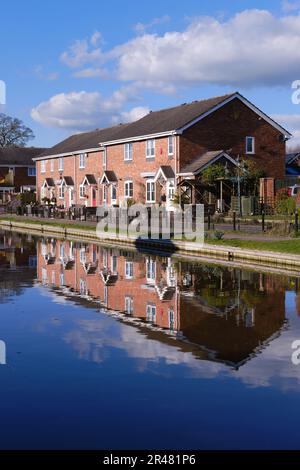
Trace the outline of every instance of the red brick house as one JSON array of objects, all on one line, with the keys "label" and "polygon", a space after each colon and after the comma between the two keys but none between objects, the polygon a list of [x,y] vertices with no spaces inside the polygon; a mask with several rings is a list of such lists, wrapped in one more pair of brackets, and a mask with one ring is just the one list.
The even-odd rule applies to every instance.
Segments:
[{"label": "red brick house", "polygon": [[197,180],[200,173],[208,166],[218,162],[237,165],[237,158],[253,161],[265,171],[267,177],[275,178],[285,178],[285,168],[286,140],[292,137],[290,133],[237,92],[228,95],[190,103],[150,113],[141,119],[132,123],[75,135],[58,144],[37,158],[37,183],[39,190],[39,199],[55,196],[60,204],[68,207],[73,204],[96,206],[100,204],[125,205],[128,199],[150,204],[164,201],[169,204],[177,190],[178,185],[185,181]]},{"label": "red brick house", "polygon": [[36,187],[36,166],[33,158],[45,151],[45,148],[0,148],[0,200],[5,200],[5,199],[9,193],[17,193],[25,191],[35,191]]}]

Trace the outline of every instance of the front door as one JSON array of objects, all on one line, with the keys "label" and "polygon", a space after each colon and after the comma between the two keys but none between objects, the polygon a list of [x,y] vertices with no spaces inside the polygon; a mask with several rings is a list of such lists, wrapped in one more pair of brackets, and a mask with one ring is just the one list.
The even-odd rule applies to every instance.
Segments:
[{"label": "front door", "polygon": [[92,191],[92,206],[95,207],[97,206],[96,194],[96,190],[93,186]]},{"label": "front door", "polygon": [[74,203],[74,190],[73,188],[69,188],[69,207],[71,207]]}]

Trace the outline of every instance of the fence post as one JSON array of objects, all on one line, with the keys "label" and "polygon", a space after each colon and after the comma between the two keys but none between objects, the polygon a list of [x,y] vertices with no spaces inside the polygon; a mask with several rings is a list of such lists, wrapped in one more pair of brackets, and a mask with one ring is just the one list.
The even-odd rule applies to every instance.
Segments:
[{"label": "fence post", "polygon": [[299,219],[298,212],[296,209],[294,216],[295,214],[295,234],[298,235],[299,225]]},{"label": "fence post", "polygon": [[262,210],[262,231],[265,232],[265,212],[266,211]]},{"label": "fence post", "polygon": [[233,230],[236,231],[236,211],[233,211]]},{"label": "fence post", "polygon": [[208,208],[208,232],[210,230],[211,226],[211,219],[210,208]]}]

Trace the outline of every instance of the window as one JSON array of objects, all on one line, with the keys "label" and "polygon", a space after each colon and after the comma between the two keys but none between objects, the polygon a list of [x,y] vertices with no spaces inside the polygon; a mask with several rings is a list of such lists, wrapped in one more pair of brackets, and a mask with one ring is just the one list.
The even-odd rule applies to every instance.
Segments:
[{"label": "window", "polygon": [[80,185],[79,190],[80,199],[81,198],[85,198],[85,187],[84,185]]},{"label": "window", "polygon": [[103,202],[106,202],[107,200],[107,187],[105,184],[103,187]]},{"label": "window", "polygon": [[63,259],[64,259],[65,255],[65,249],[64,244],[61,244],[60,247],[60,258]]},{"label": "window", "polygon": [[127,161],[131,161],[133,156],[133,144],[131,143],[126,143],[124,147],[124,160]]},{"label": "window", "polygon": [[44,186],[41,188],[41,200],[43,200],[45,196],[45,192],[46,190]]},{"label": "window", "polygon": [[132,198],[133,196],[133,182],[131,181],[126,181],[125,184],[125,198]]},{"label": "window", "polygon": [[115,185],[112,185],[111,188],[111,199],[112,203],[115,202],[116,202],[117,198],[117,189]]},{"label": "window", "polygon": [[147,305],[146,314],[146,318],[148,322],[154,323],[156,319],[156,306],[151,304],[149,304]]},{"label": "window", "polygon": [[170,309],[168,313],[169,319],[169,329],[170,331],[174,331],[174,324],[175,326],[174,317],[174,310],[172,309]]},{"label": "window", "polygon": [[79,168],[83,169],[84,167],[85,169],[85,164],[86,154],[82,153],[79,156]]},{"label": "window", "polygon": [[125,261],[125,275],[126,279],[132,279],[133,277],[133,262],[131,261]]},{"label": "window", "polygon": [[64,286],[65,282],[64,275],[64,273],[60,273],[59,277],[60,281],[60,286]]},{"label": "window", "polygon": [[155,140],[153,139],[146,141],[146,156],[147,158],[151,158],[155,157]]},{"label": "window", "polygon": [[117,257],[116,255],[112,255],[111,260],[111,269],[112,273],[117,273]]},{"label": "window", "polygon": [[132,315],[133,313],[133,298],[130,296],[125,296],[125,313],[128,315]]},{"label": "window", "polygon": [[36,168],[34,167],[29,167],[28,170],[28,176],[31,177],[35,177],[36,175]]},{"label": "window", "polygon": [[151,259],[147,259],[146,264],[146,273],[147,281],[153,283],[151,282],[155,282],[156,274],[156,263],[155,261]]},{"label": "window", "polygon": [[63,183],[59,186],[59,197],[60,199],[64,199],[65,193],[65,187]]},{"label": "window", "polygon": [[155,182],[151,180],[148,180],[146,183],[146,202],[149,203],[154,203],[155,201]]},{"label": "window", "polygon": [[46,160],[42,160],[41,163],[41,173],[45,173],[46,171]]},{"label": "window", "polygon": [[54,172],[54,159],[51,159],[50,162],[50,171],[53,172]]},{"label": "window", "polygon": [[173,182],[169,182],[168,185],[168,194],[167,192],[168,198],[169,200],[173,200],[174,199],[175,191],[175,187]]},{"label": "window", "polygon": [[58,169],[59,171],[63,171],[64,167],[64,162],[63,158],[59,158],[58,165]]},{"label": "window", "polygon": [[82,295],[86,295],[87,293],[86,281],[84,279],[80,278],[80,294]]},{"label": "window", "polygon": [[169,156],[174,154],[174,138],[173,136],[169,136],[168,139],[168,154]]},{"label": "window", "polygon": [[84,247],[80,249],[80,262],[83,264],[87,263],[86,262],[86,252],[85,247]]},{"label": "window", "polygon": [[256,138],[247,136],[246,139],[246,153],[249,154],[254,154],[255,150],[255,139]]}]

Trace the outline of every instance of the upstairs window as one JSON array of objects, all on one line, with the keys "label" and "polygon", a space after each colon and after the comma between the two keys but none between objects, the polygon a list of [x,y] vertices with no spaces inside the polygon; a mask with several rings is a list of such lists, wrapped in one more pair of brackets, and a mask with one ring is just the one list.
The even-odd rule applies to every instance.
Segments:
[{"label": "upstairs window", "polygon": [[31,177],[35,177],[36,175],[36,168],[34,167],[29,167],[28,170],[28,176]]},{"label": "upstairs window", "polygon": [[51,159],[50,162],[50,171],[53,172],[54,172],[54,159]]},{"label": "upstairs window", "polygon": [[247,136],[246,139],[246,154],[254,154],[255,152],[255,138],[250,136]]},{"label": "upstairs window", "polygon": [[132,161],[133,157],[133,144],[131,143],[126,143],[124,147],[124,160],[127,161]]},{"label": "upstairs window", "polygon": [[173,136],[169,136],[168,139],[168,155],[170,156],[174,154],[174,138]]},{"label": "upstairs window", "polygon": [[64,169],[64,162],[63,158],[59,158],[58,165],[58,167],[59,171],[63,171]]},{"label": "upstairs window", "polygon": [[155,156],[155,140],[153,139],[151,139],[146,141],[146,157],[149,158],[154,158]]},{"label": "upstairs window", "polygon": [[43,160],[41,162],[41,173],[45,173],[46,171],[46,162],[47,161]]},{"label": "upstairs window", "polygon": [[84,169],[82,168],[86,168],[85,167],[86,154],[85,153],[81,153],[79,156],[79,168]]}]

